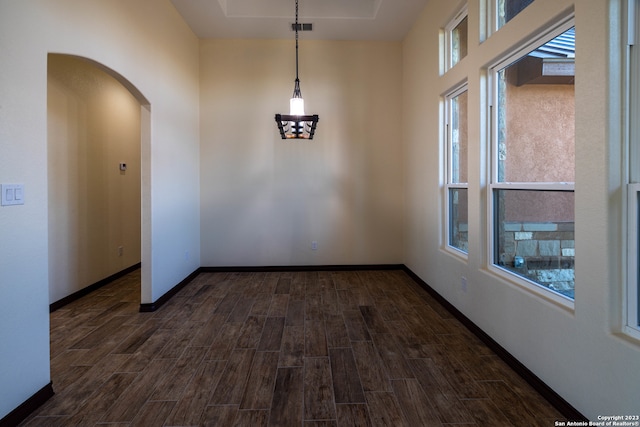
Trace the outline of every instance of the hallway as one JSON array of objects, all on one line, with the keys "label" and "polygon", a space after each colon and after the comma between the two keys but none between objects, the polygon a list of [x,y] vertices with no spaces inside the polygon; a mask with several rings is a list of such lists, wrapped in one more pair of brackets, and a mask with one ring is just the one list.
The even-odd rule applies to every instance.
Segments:
[{"label": "hallway", "polygon": [[22,424],[28,426],[91,426],[95,425],[142,426],[443,426],[454,424],[485,426],[549,426],[563,417],[500,359],[402,271],[219,273],[202,273],[154,313],[139,313],[140,269],[51,314],[51,368],[55,396]]}]

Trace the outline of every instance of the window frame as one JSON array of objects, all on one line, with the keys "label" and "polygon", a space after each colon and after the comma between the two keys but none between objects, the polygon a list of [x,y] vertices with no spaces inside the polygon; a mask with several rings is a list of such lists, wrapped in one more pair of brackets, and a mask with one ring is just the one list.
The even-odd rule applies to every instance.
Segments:
[{"label": "window frame", "polygon": [[451,244],[451,202],[450,198],[451,190],[458,189],[463,189],[468,191],[468,177],[468,164],[467,167],[467,183],[453,182],[453,147],[452,128],[451,124],[452,120],[452,100],[457,97],[466,92],[468,97],[468,81],[465,81],[457,85],[443,95],[444,107],[444,118],[443,122],[444,132],[444,171],[445,175],[444,196],[444,236],[443,240],[446,250],[466,259],[468,258],[468,252],[456,247]]},{"label": "window frame", "polygon": [[[486,21],[488,26],[490,30],[488,35],[495,33],[510,22],[510,20],[505,22],[504,24],[500,25],[499,8],[499,0],[487,0],[486,6],[487,10],[487,17]],[[521,12],[531,5],[530,4],[523,8]]]},{"label": "window frame", "polygon": [[488,271],[509,283],[572,311],[575,307],[575,300],[549,289],[544,286],[501,267],[496,259],[496,241],[495,237],[497,232],[496,218],[495,195],[497,190],[561,191],[566,192],[575,192],[575,183],[571,182],[504,182],[498,181],[498,155],[499,151],[498,142],[498,116],[496,112],[498,103],[498,87],[497,83],[498,73],[532,51],[575,26],[575,15],[571,13],[562,19],[537,32],[535,37],[522,43],[489,66],[486,71],[487,80],[489,135],[488,178],[487,205],[487,250],[486,267]]},{"label": "window frame", "polygon": [[623,307],[623,332],[636,339],[640,339],[640,236],[640,167],[636,160],[640,159],[640,124],[632,119],[633,115],[640,113],[640,86],[631,84],[640,78],[640,30],[637,25],[640,21],[640,8],[635,0],[628,0],[626,13],[627,18],[624,60],[624,98],[625,133],[626,173],[625,181],[626,187],[626,211],[627,219],[626,224],[627,254],[626,259],[627,269]]},{"label": "window frame", "polygon": [[640,324],[639,301],[640,275],[638,270],[640,266],[639,258],[640,254],[639,246],[640,242],[638,234],[640,230],[638,213],[640,213],[639,205],[640,201],[640,183],[628,183],[627,188],[628,221],[627,228],[628,233],[627,250],[628,255],[627,270],[626,303],[626,315],[624,321],[624,332],[633,337],[640,339]]},{"label": "window frame", "polygon": [[[463,8],[459,9],[455,16],[444,28],[445,38],[444,48],[445,52],[445,72],[451,69],[461,61],[465,58],[461,58],[453,65],[453,32],[458,25],[467,17],[467,27],[469,23],[468,16],[468,5],[466,2]],[[468,26],[467,28],[467,51],[468,49]]]}]

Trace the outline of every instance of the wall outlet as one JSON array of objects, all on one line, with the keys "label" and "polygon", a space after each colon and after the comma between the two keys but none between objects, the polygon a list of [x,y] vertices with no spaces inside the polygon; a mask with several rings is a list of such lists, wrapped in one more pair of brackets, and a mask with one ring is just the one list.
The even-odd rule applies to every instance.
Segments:
[{"label": "wall outlet", "polygon": [[124,250],[123,246],[118,246],[117,251],[118,257],[123,256]]},{"label": "wall outlet", "polygon": [[315,251],[316,250],[318,249],[318,242],[316,241],[312,241],[311,244],[311,249]]},{"label": "wall outlet", "polygon": [[463,276],[462,278],[461,276],[461,290],[466,293],[467,291],[468,285],[467,278]]}]

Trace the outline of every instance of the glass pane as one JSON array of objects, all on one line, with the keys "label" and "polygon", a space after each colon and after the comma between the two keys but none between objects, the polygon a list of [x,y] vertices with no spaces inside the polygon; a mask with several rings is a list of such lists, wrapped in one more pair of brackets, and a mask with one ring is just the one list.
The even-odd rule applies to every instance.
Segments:
[{"label": "glass pane", "polygon": [[466,253],[468,252],[468,202],[467,189],[449,189],[449,212],[450,216],[449,227],[449,245]]},{"label": "glass pane", "polygon": [[498,0],[498,28],[500,28],[533,2],[533,0]]},{"label": "glass pane", "polygon": [[468,183],[467,167],[468,147],[467,115],[468,109],[468,92],[466,91],[451,99],[451,170],[450,183]]},{"label": "glass pane", "polygon": [[575,251],[574,228],[574,193],[557,191],[495,190],[494,195],[496,221],[494,238],[496,251],[494,263],[520,276],[528,279],[544,287],[574,299],[574,263]]},{"label": "glass pane", "polygon": [[465,18],[452,30],[451,37],[452,41],[451,64],[452,68],[455,65],[467,55],[468,24],[468,19],[465,15]]},{"label": "glass pane", "polygon": [[574,80],[575,58],[575,33],[573,28],[531,52],[498,72],[497,81],[498,100],[497,105],[497,134],[498,182],[574,182],[575,147],[575,101]]}]

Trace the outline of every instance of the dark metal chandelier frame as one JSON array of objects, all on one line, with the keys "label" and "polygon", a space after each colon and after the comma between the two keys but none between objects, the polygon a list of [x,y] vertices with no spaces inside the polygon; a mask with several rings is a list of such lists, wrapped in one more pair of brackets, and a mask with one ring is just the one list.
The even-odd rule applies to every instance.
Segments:
[{"label": "dark metal chandelier frame", "polygon": [[[292,114],[276,114],[275,119],[282,139],[313,139],[319,117],[318,115]],[[295,38],[296,60],[296,75],[292,100],[299,100],[303,103],[300,85],[298,59],[298,32],[299,28],[298,17],[298,0],[295,1]]]}]

